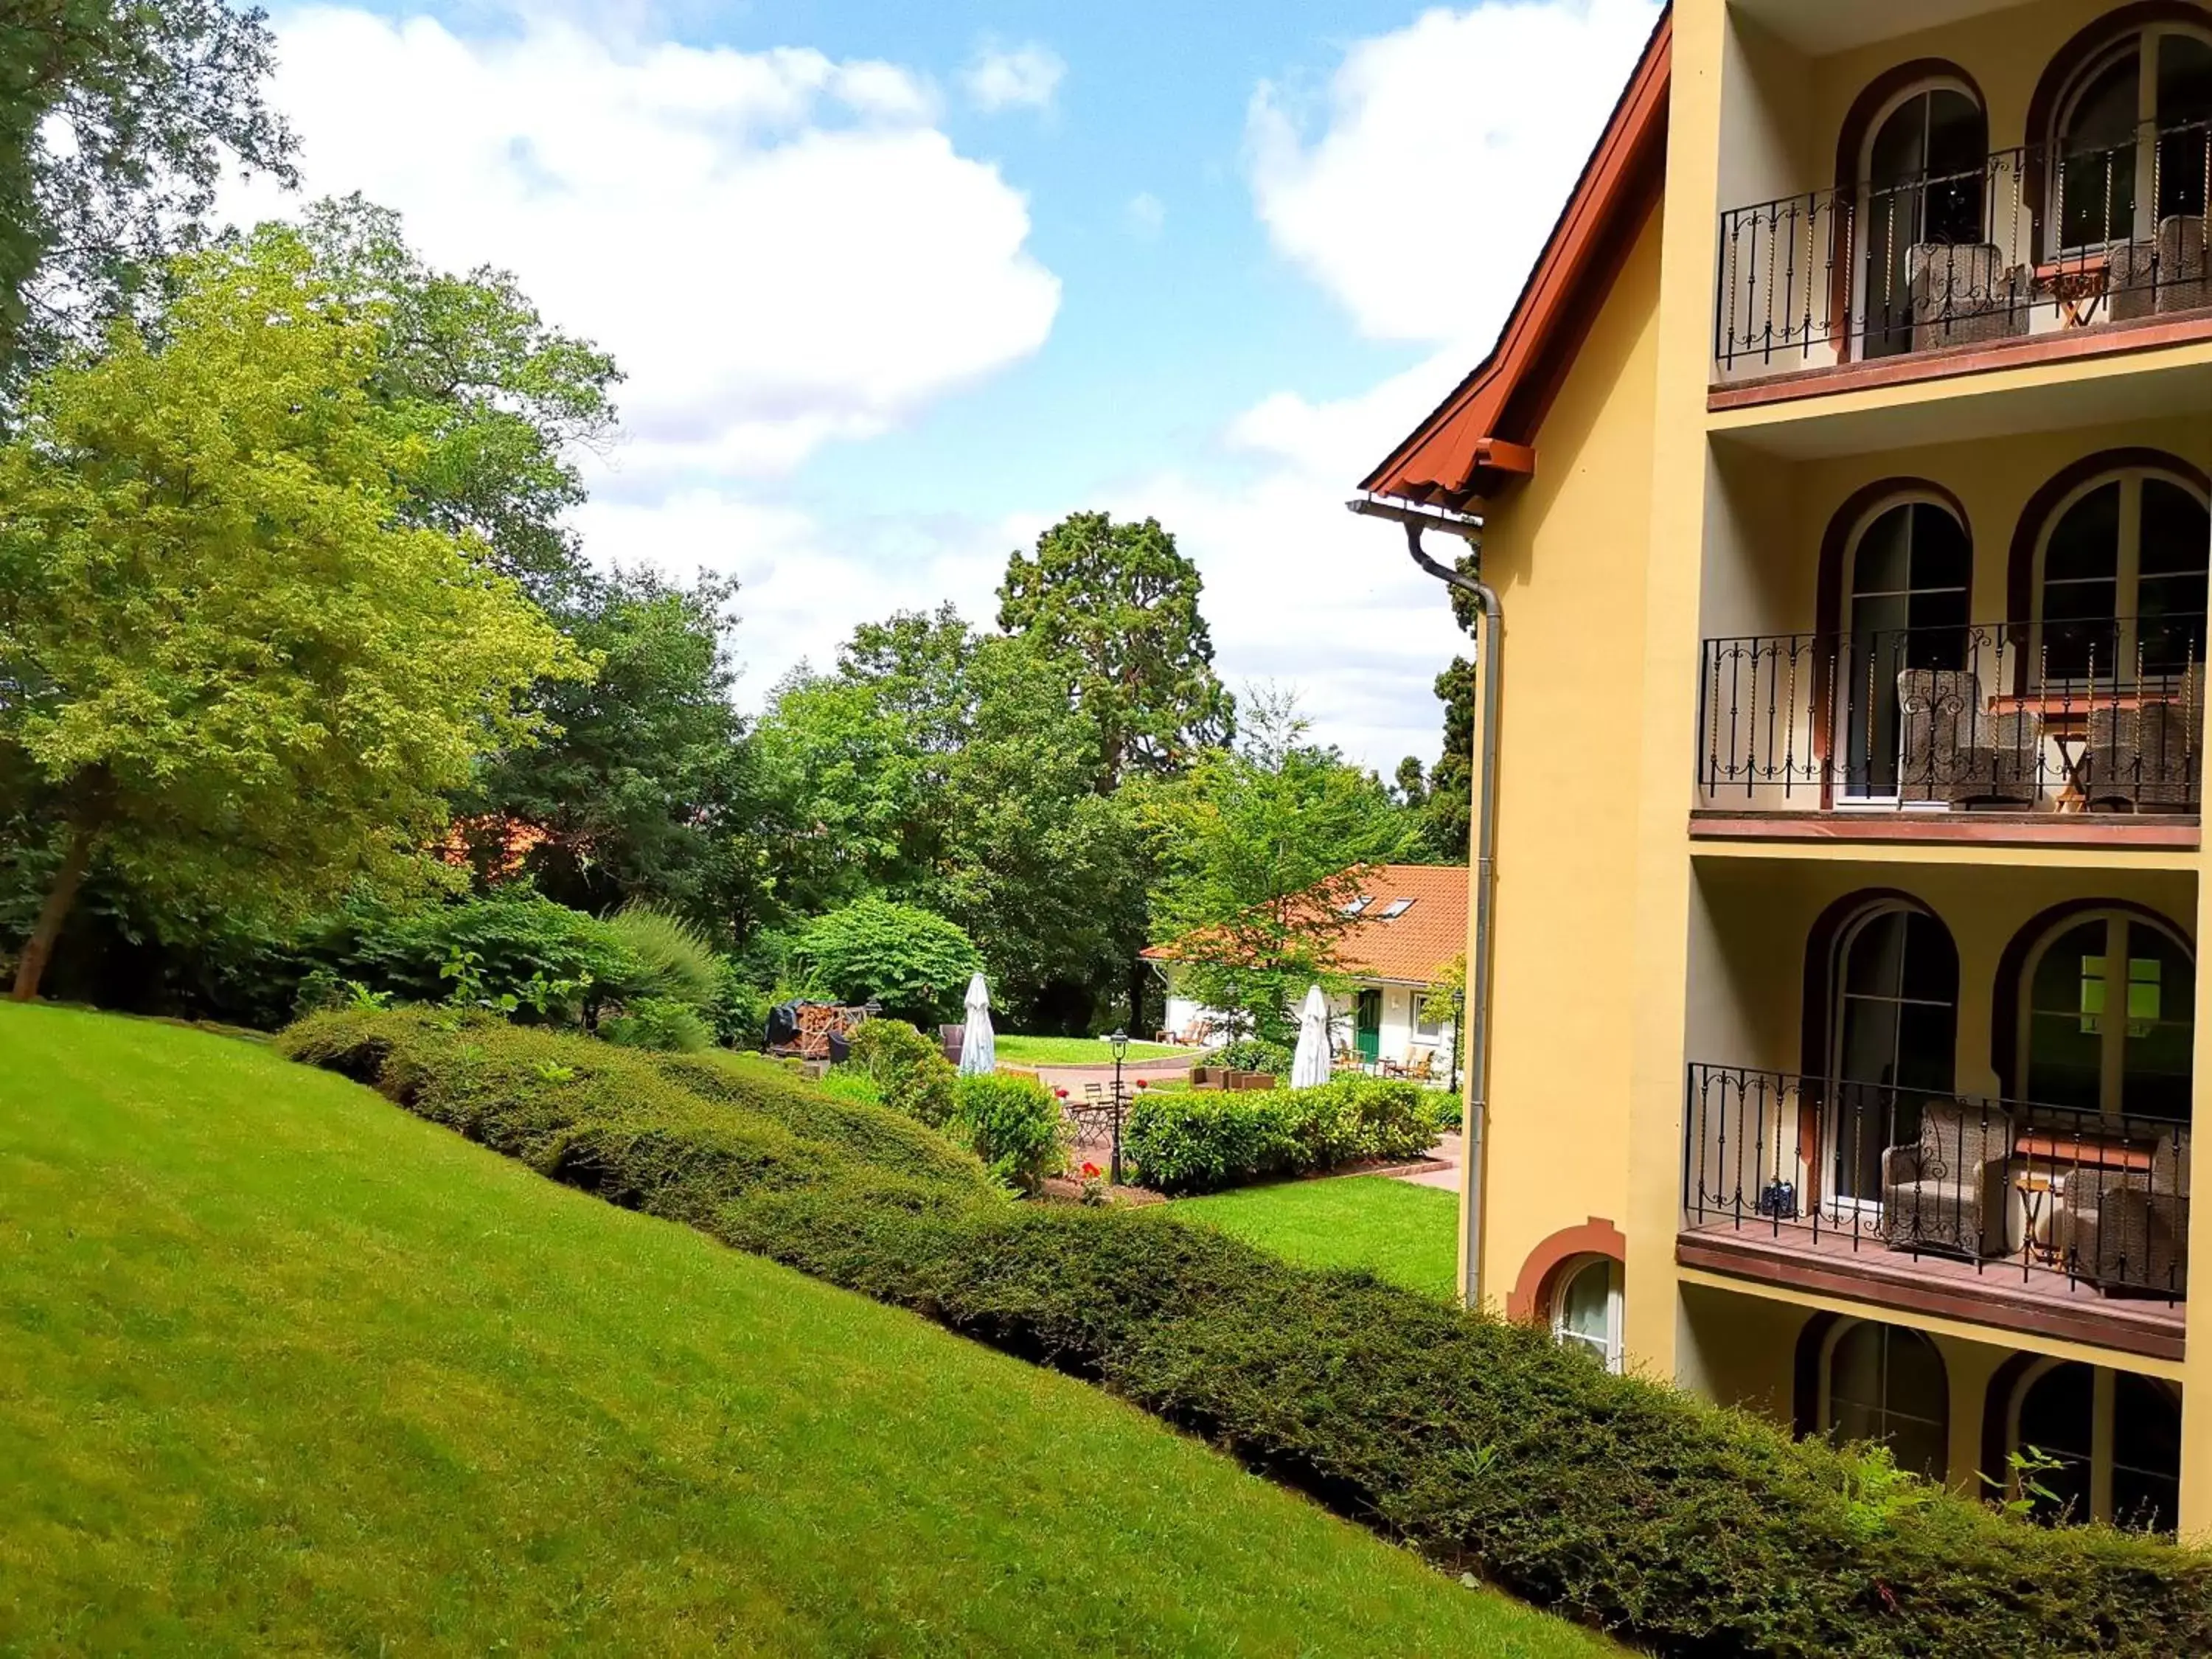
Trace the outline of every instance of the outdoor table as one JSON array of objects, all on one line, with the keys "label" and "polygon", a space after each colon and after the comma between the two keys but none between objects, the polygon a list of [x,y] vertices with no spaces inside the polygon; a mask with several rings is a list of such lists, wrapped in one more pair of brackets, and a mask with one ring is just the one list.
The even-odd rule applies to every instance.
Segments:
[{"label": "outdoor table", "polygon": [[2057,799],[2057,810],[2064,814],[2086,812],[2089,802],[2080,775],[2089,740],[2091,715],[2099,711],[2140,711],[2180,700],[2174,691],[2045,691],[2020,694],[1995,694],[1988,701],[1991,717],[2025,713],[2036,714],[2042,736],[2057,744],[2066,774],[2067,783]]},{"label": "outdoor table", "polygon": [[2062,329],[2070,330],[2086,326],[2095,321],[2097,310],[2109,292],[2110,256],[2108,250],[2097,250],[2037,265],[2033,275],[2038,289],[2049,295],[2058,305]]}]

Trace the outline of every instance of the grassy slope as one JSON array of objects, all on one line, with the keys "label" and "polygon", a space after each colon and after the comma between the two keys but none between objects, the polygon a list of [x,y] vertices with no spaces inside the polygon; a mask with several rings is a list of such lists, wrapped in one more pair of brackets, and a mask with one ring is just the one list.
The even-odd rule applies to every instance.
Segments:
[{"label": "grassy slope", "polygon": [[1449,1581],[1085,1387],[963,1343],[922,1322],[561,1188],[391,1108],[365,1091],[232,1039],[62,1011],[0,1006],[0,1651],[485,1650],[848,1653],[1097,1650],[1567,1655],[1610,1650],[1577,1631]]},{"label": "grassy slope", "polygon": [[[1111,1064],[1113,1058],[1110,1045],[1102,1039],[1052,1036],[994,1035],[994,1054],[999,1060],[1025,1065]],[[1129,1042],[1126,1058],[1128,1062],[1150,1061],[1199,1052],[1158,1043],[1133,1042]]]},{"label": "grassy slope", "polygon": [[1182,1200],[1174,1207],[1300,1263],[1322,1267],[1364,1267],[1391,1282],[1449,1297],[1455,1285],[1456,1204],[1453,1194],[1376,1176],[1286,1182]]}]

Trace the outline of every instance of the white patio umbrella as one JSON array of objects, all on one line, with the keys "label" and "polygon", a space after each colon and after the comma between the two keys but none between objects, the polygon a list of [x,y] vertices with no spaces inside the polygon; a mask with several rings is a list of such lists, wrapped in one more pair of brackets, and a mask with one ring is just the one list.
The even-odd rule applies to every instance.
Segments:
[{"label": "white patio umbrella", "polygon": [[994,1033],[989,1013],[989,996],[984,976],[979,972],[972,976],[964,998],[966,1015],[957,1070],[962,1074],[988,1074],[994,1072],[995,1061]]},{"label": "white patio umbrella", "polygon": [[1328,1002],[1317,983],[1310,988],[1302,1007],[1298,1035],[1289,1084],[1293,1088],[1311,1087],[1328,1083],[1331,1075]]}]

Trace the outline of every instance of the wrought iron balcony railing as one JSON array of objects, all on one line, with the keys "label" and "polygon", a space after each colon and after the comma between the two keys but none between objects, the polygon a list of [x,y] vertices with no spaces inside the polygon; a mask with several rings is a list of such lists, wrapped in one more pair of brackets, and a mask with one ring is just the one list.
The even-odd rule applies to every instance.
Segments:
[{"label": "wrought iron balcony railing", "polygon": [[1991,153],[1980,167],[1840,190],[1814,191],[1722,214],[1714,327],[1715,359],[1724,374],[1802,368],[2004,339],[2104,321],[2123,321],[2212,307],[2212,238],[2204,206],[2212,189],[2212,122],[2143,127],[2124,143],[2101,147],[2036,144]]},{"label": "wrought iron balcony railing", "polygon": [[1698,771],[1700,804],[1707,808],[1759,811],[1872,807],[2190,812],[2199,806],[2203,771],[2205,618],[2202,614],[1708,639],[1702,647]]},{"label": "wrought iron balcony railing", "polygon": [[2185,1122],[1976,1098],[1938,1091],[1693,1063],[1689,1068],[1683,1199],[1686,1228],[1763,1229],[1774,1237],[1796,1237],[1809,1247],[1945,1256],[1989,1272],[2055,1274],[2111,1292],[2184,1300],[2187,1276],[2189,1126]]}]

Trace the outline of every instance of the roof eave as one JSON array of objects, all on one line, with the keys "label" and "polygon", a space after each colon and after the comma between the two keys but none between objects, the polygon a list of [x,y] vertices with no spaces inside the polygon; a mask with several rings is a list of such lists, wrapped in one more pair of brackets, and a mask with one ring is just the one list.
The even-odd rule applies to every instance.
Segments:
[{"label": "roof eave", "polygon": [[1671,5],[1662,14],[1489,356],[1361,483],[1364,492],[1462,511],[1535,471],[1537,428],[1612,280],[1620,247],[1642,229],[1662,182],[1671,46]]}]

